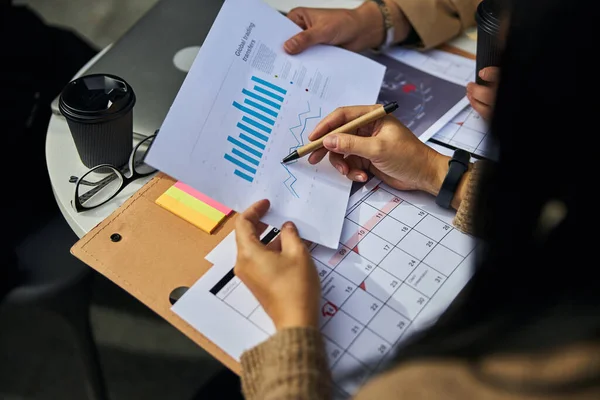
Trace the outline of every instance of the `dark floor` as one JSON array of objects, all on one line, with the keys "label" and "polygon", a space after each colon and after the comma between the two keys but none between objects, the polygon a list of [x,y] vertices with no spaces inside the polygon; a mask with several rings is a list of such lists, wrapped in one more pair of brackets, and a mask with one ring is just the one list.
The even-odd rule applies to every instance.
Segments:
[{"label": "dark floor", "polygon": [[[224,397],[198,391],[213,377],[220,376],[215,382],[237,390],[238,381],[230,374],[218,375],[227,371],[223,366],[177,330],[124,291],[98,274],[94,282],[92,314],[92,325],[99,347],[100,355],[111,400],[161,399],[186,400]],[[87,400],[84,389],[80,364],[67,328],[57,317],[39,312],[23,312],[4,308],[0,308],[0,400],[76,400]],[[115,40],[134,24],[158,0],[13,0],[13,4],[26,4],[35,11],[49,24],[69,28],[80,34],[100,49]]]},{"label": "dark floor", "polygon": [[[175,399],[190,400],[197,397],[199,389],[219,372],[227,373],[227,370],[190,340],[135,299],[102,276],[96,276],[94,288],[94,304],[92,310],[92,323],[100,349],[100,355],[111,400],[140,399]],[[78,359],[62,321],[53,316],[37,312],[25,313],[4,309],[0,313],[0,400],[58,399],[63,400],[86,399]],[[220,398],[220,396],[205,395],[199,398]]]}]

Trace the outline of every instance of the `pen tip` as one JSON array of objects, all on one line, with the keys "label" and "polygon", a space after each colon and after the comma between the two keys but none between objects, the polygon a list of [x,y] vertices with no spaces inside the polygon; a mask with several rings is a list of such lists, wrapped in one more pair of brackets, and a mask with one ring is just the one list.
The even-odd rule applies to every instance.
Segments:
[{"label": "pen tip", "polygon": [[290,154],[283,158],[282,163],[286,163],[297,159],[299,156],[297,151],[295,151],[291,153]]},{"label": "pen tip", "polygon": [[397,102],[395,101],[389,103],[384,106],[384,109],[387,114],[394,112],[399,107]]}]

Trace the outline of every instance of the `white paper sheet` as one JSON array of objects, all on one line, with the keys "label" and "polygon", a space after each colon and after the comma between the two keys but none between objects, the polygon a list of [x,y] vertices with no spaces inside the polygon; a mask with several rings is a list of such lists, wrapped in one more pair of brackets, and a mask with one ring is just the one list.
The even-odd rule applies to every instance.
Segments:
[{"label": "white paper sheet", "polygon": [[491,134],[489,124],[469,105],[455,117],[430,139],[449,145],[453,148],[460,148],[478,156],[497,161],[499,149],[497,144]]},{"label": "white paper sheet", "polygon": [[475,60],[444,51],[434,49],[422,52],[399,47],[390,49],[386,54],[413,67],[443,79],[465,86],[470,82],[475,81],[475,71],[476,65]]},{"label": "white paper sheet", "polygon": [[[235,236],[235,231],[232,231],[216,246],[205,256],[205,259],[215,265],[225,264],[226,265],[234,265],[237,255]],[[371,179],[360,187],[350,196],[346,210],[347,213],[352,208],[360,201],[367,197],[376,186],[381,183],[378,179]],[[425,144],[442,154],[450,156],[455,152],[451,148],[427,141]],[[472,157],[471,156],[470,162],[477,162],[478,160]],[[269,226],[263,233],[270,231],[273,227]]]},{"label": "white paper sheet", "polygon": [[287,13],[292,9],[298,7],[321,8],[332,8],[353,9],[361,5],[365,1],[361,0],[266,0],[264,1],[277,10],[282,12]]},{"label": "white paper sheet", "polygon": [[[205,259],[215,265],[225,264],[226,265],[234,265],[236,260],[237,254],[235,231],[231,231],[222,241],[205,256]],[[370,193],[370,191],[380,182],[376,179],[371,179],[350,196],[346,210],[348,210]],[[268,226],[261,236],[261,240],[265,234],[273,229],[273,226]],[[444,150],[451,152],[448,148]]]},{"label": "white paper sheet", "polygon": [[307,137],[318,121],[341,105],[375,104],[383,78],[385,67],[361,55],[331,46],[316,46],[299,55],[289,56],[283,50],[283,43],[301,28],[261,0],[226,0],[191,68],[147,156],[147,163],[237,211],[242,211],[259,199],[268,198],[272,206],[262,222],[278,227],[288,220],[295,222],[303,238],[333,248],[337,246],[343,222],[343,213],[348,200],[351,183],[326,162],[311,166],[306,157],[288,165],[280,164],[283,157],[308,141]]},{"label": "white paper sheet", "polygon": [[[353,195],[346,213],[343,233],[337,251],[316,245],[310,248],[321,282],[322,296],[320,318],[320,328],[324,336],[329,363],[337,392],[344,398],[353,394],[367,378],[379,372],[407,338],[434,323],[470,279],[477,244],[475,240],[452,227],[453,212],[436,206],[433,196],[420,192],[403,192],[395,190],[374,179]],[[273,323],[248,289],[232,272],[233,263],[222,262],[215,265],[186,292],[172,308],[174,312],[238,361],[243,352],[265,340],[276,332]],[[235,241],[227,240],[217,246],[219,254],[235,253]]]}]

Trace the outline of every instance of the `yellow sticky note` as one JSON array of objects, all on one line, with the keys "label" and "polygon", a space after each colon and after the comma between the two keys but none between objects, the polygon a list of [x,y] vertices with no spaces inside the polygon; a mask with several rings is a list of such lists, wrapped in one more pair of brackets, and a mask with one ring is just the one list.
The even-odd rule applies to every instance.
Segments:
[{"label": "yellow sticky note", "polygon": [[210,234],[216,229],[220,222],[214,220],[179,201],[165,192],[157,198],[156,203],[174,214],[196,226],[206,232]]},{"label": "yellow sticky note", "polygon": [[219,222],[225,217],[225,214],[198,199],[172,185],[165,193],[167,195],[184,204],[197,212],[206,216],[214,221]]}]

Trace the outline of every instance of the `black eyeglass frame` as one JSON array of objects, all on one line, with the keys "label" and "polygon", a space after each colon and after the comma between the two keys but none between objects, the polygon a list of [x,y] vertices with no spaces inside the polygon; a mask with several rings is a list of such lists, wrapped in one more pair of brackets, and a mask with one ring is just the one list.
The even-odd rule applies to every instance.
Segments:
[{"label": "black eyeglass frame", "polygon": [[[79,178],[73,177],[69,180],[75,184],[74,198],[71,202],[72,206],[78,213],[96,208],[105,204],[114,198],[126,187],[132,182],[136,180],[156,173],[156,169],[146,173],[138,173],[135,168],[134,163],[134,157],[140,147],[149,140],[152,140],[145,152],[141,161],[142,163],[144,159],[158,133],[157,130],[154,134],[147,137],[142,140],[133,148],[126,168],[120,169],[112,164],[101,164],[89,170]],[[121,185],[112,195],[101,203],[97,204],[92,207],[86,207],[82,204],[105,187],[116,178],[121,178]],[[93,184],[83,179],[91,172],[103,168],[110,168],[116,172]],[[78,195],[78,188],[80,184],[93,186],[97,186],[79,197]]]}]

